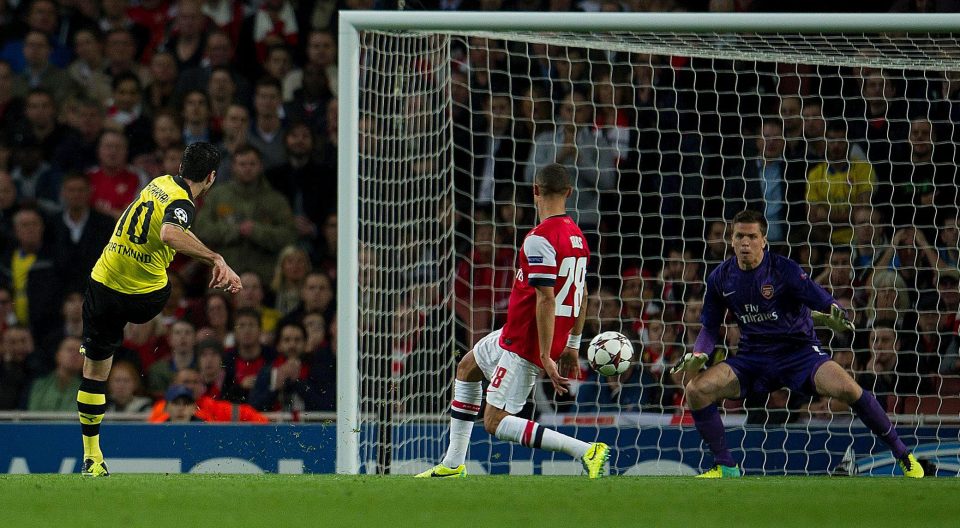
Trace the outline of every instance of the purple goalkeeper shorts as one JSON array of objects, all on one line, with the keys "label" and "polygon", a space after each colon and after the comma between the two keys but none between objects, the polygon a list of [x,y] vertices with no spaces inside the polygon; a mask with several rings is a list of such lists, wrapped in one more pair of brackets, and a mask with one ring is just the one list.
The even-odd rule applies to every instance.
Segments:
[{"label": "purple goalkeeper shorts", "polygon": [[814,375],[822,364],[830,360],[830,356],[818,347],[806,345],[785,353],[740,355],[728,358],[724,361],[733,371],[740,383],[740,400],[749,394],[766,394],[784,387],[799,393],[812,396],[816,394]]}]

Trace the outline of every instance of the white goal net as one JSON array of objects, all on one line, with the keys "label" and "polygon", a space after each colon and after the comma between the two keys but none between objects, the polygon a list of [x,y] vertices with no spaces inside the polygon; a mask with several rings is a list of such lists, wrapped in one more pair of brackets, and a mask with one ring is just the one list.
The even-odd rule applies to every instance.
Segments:
[{"label": "white goal net", "polygon": [[[586,234],[594,257],[589,266],[589,317],[583,341],[604,330],[618,330],[634,341],[638,362],[619,378],[600,377],[585,366],[572,396],[557,398],[547,382],[539,383],[522,414],[586,441],[604,440],[615,449],[610,463],[613,474],[690,474],[711,463],[684,403],[681,381],[667,370],[696,340],[705,276],[730,254],[726,222],[747,207],[765,213],[771,250],[794,258],[847,308],[858,329],[851,337],[822,332],[823,347],[886,407],[908,446],[942,475],[960,472],[960,358],[957,331],[960,232],[957,228],[957,148],[960,131],[960,41],[949,31],[894,31],[889,18],[880,33],[867,17],[858,31],[774,32],[767,27],[726,33],[718,17],[715,33],[678,24],[679,31],[624,31],[628,19],[618,18],[618,30],[496,31],[479,15],[457,30],[417,30],[418,13],[406,13],[409,29],[360,30],[356,49],[342,54],[348,90],[341,89],[341,116],[356,112],[358,139],[341,144],[341,203],[341,241],[339,317],[340,423],[339,471],[413,473],[435,464],[446,450],[449,400],[457,359],[481,337],[503,324],[520,242],[536,222],[531,197],[532,174],[554,160],[568,167],[576,181],[569,211]],[[841,403],[781,390],[722,404],[728,443],[748,474],[892,473],[896,460]],[[494,440],[476,425],[467,464],[470,473],[562,474],[579,472],[579,464],[561,455],[538,452]],[[726,324],[718,356],[737,354],[736,325]],[[662,14],[657,27],[670,27]]]}]

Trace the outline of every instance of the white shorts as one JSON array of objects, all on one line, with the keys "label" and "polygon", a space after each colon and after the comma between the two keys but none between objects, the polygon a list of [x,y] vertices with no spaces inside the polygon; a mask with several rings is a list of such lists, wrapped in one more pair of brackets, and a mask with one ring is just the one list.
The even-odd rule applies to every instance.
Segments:
[{"label": "white shorts", "polygon": [[523,408],[540,373],[540,367],[499,346],[501,329],[497,329],[479,340],[473,349],[475,361],[489,382],[486,394],[486,403],[515,415]]}]

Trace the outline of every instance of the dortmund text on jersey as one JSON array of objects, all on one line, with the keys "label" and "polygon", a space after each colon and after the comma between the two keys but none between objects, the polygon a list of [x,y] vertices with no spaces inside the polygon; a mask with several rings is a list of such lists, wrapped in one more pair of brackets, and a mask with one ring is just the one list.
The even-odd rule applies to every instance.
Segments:
[{"label": "dortmund text on jersey", "polygon": [[153,180],[140,192],[136,200],[129,205],[118,221],[112,235],[91,274],[94,280],[118,292],[132,294],[148,293],[163,288],[167,283],[166,269],[176,252],[161,241],[160,232],[163,224],[170,224],[184,230],[189,229],[195,216],[195,208],[189,186],[178,176],[166,175]]}]

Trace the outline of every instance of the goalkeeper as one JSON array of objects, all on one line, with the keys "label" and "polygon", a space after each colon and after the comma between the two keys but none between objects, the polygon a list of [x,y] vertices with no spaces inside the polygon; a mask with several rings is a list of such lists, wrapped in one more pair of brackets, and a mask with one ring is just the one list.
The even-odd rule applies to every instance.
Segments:
[{"label": "goalkeeper", "polygon": [[854,330],[836,300],[807,276],[796,262],[766,251],[766,221],[762,213],[748,210],[738,213],[733,220],[732,243],[735,256],[725,261],[708,276],[701,320],[703,326],[691,353],[686,354],[672,371],[699,371],[713,353],[725,314],[728,309],[736,320],[741,332],[738,354],[699,373],[686,385],[685,392],[697,430],[713,454],[715,466],[699,476],[705,478],[739,477],[741,472],[725,442],[723,425],[716,403],[724,398],[740,399],[749,394],[765,394],[785,386],[793,391],[836,398],[848,404],[861,421],[891,449],[905,476],[918,478],[924,476],[923,469],[901,440],[884,410],[871,392],[863,389],[821,348],[814,330],[814,321],[838,332]]}]

